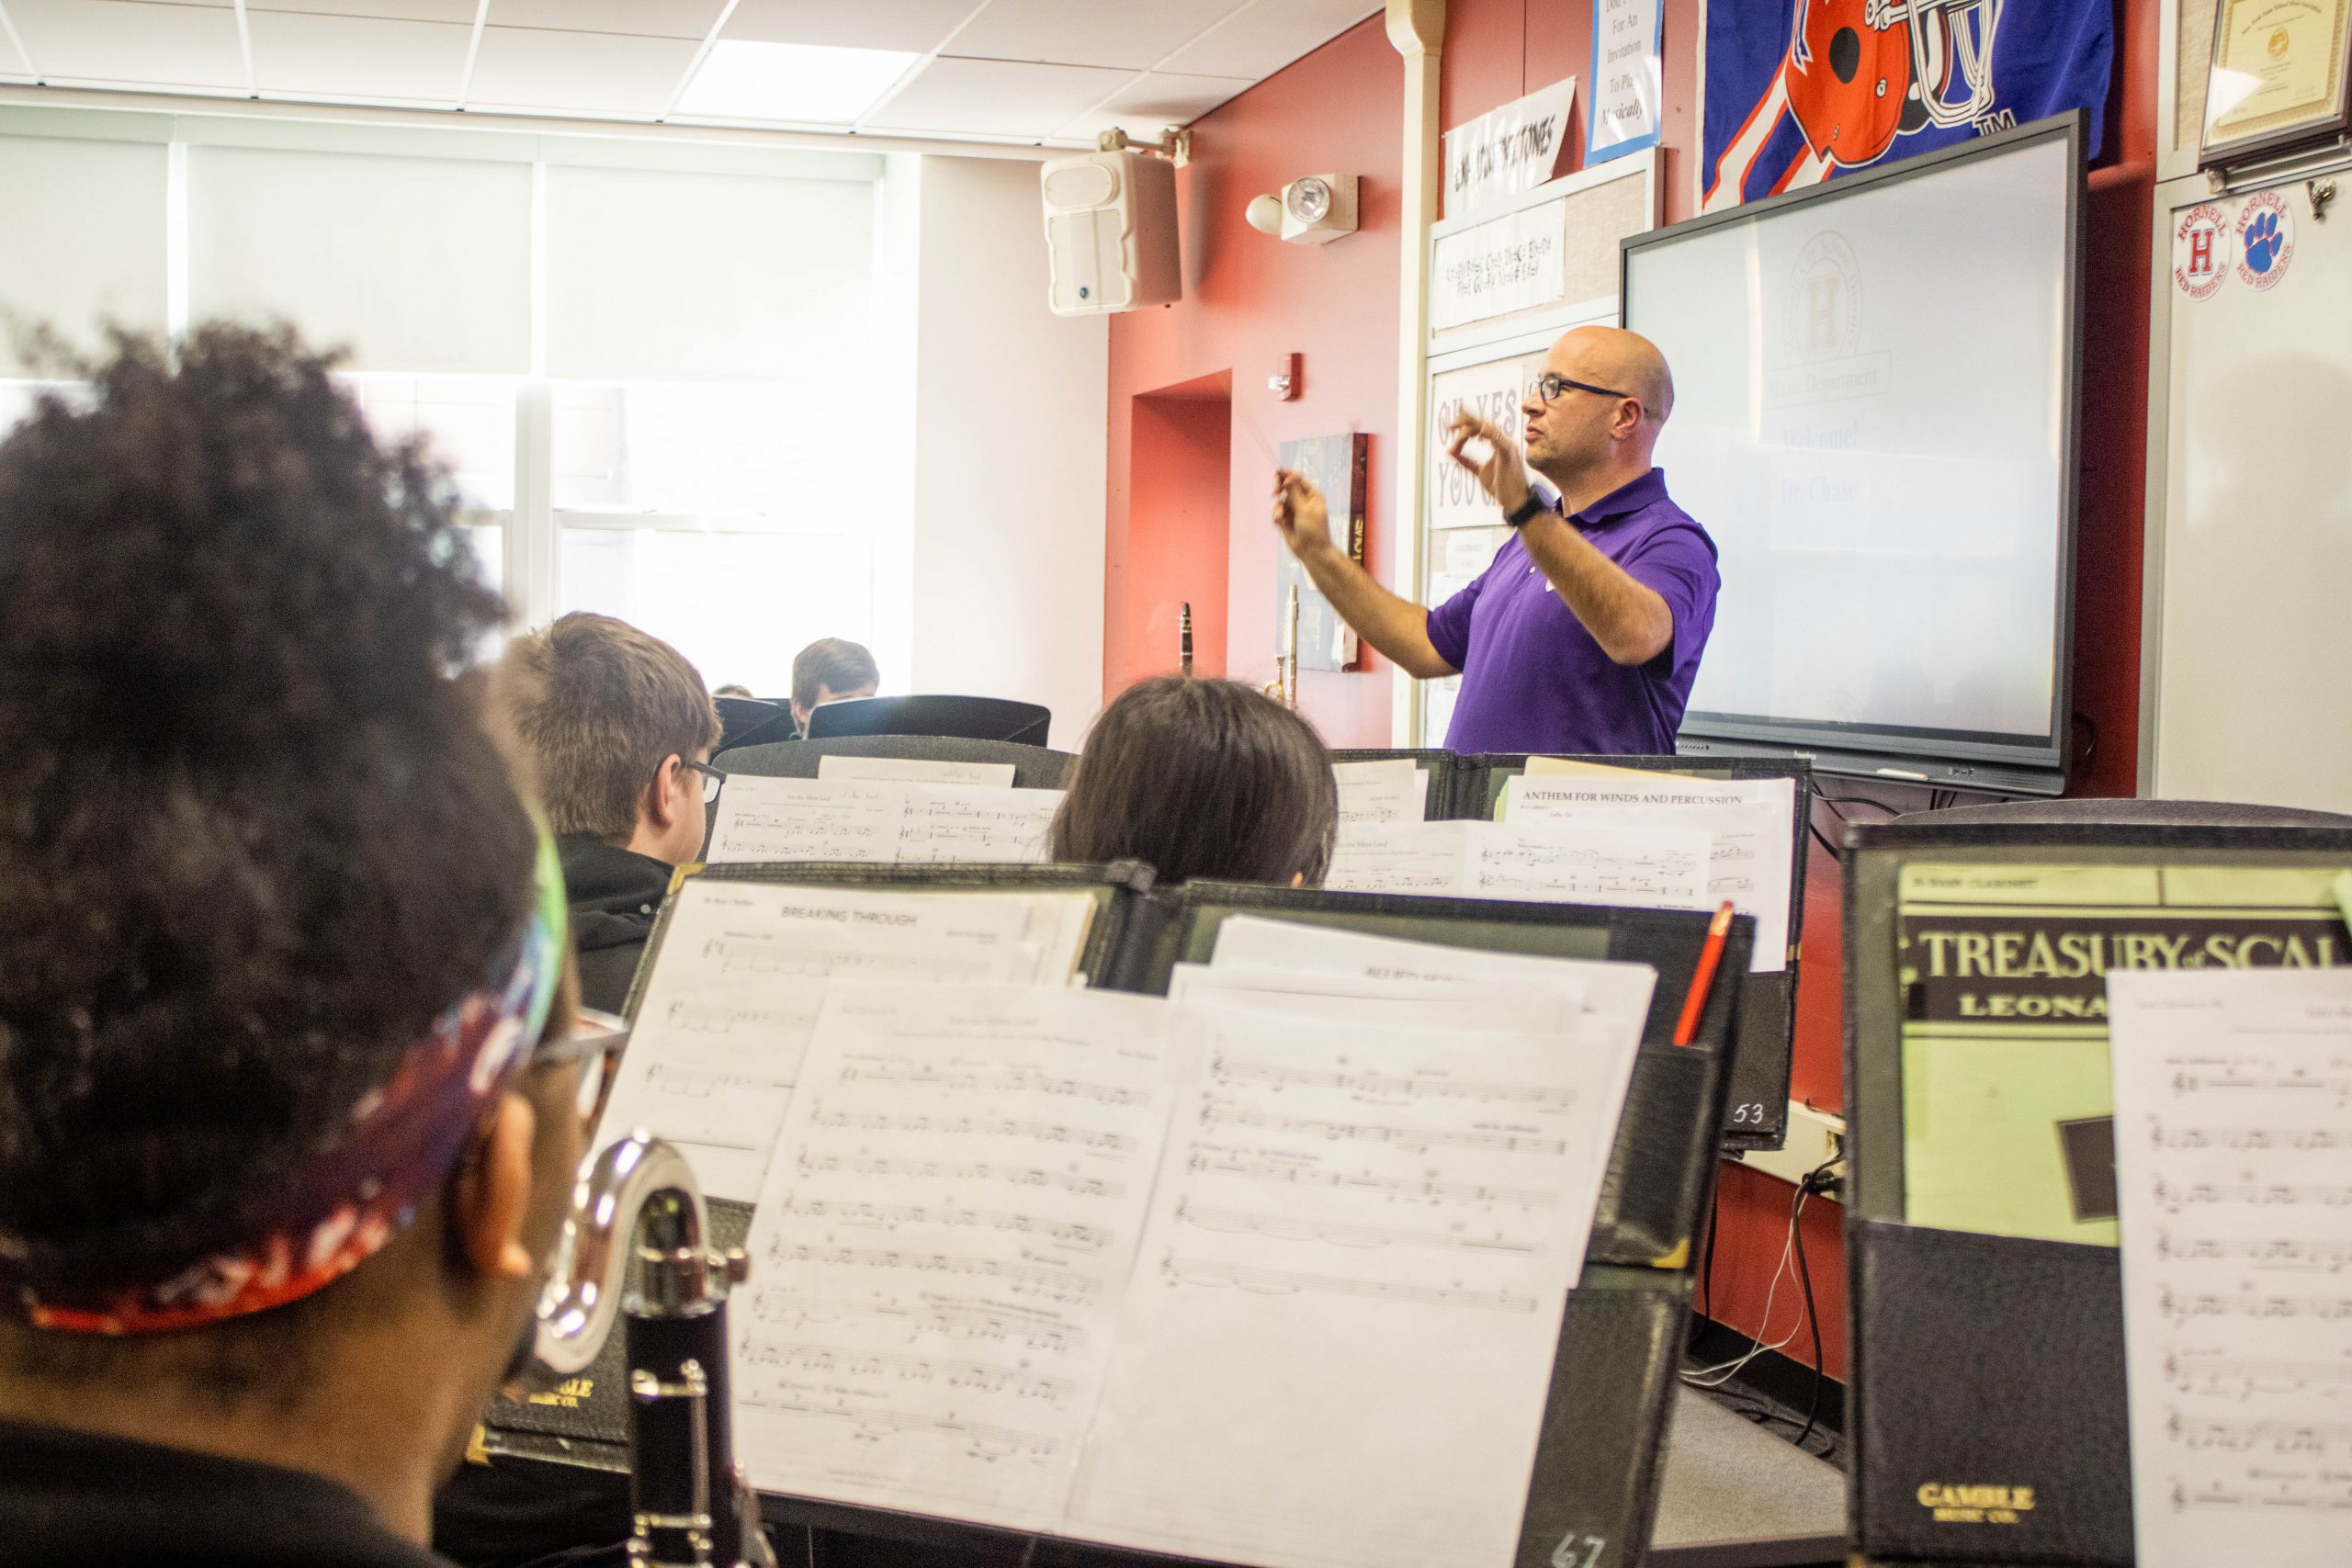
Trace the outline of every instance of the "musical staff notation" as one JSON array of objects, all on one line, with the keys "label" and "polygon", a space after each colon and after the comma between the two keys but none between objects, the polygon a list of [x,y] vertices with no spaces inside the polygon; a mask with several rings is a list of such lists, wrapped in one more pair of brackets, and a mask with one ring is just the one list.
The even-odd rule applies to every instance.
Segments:
[{"label": "musical staff notation", "polygon": [[1121,1153],[1131,1152],[1137,1146],[1137,1139],[1124,1134],[1000,1116],[947,1116],[921,1113],[851,1112],[820,1108],[811,1112],[811,1124],[820,1128],[1019,1139],[1037,1143],[1065,1145],[1091,1151]]},{"label": "musical staff notation", "polygon": [[1254,1156],[1250,1152],[1194,1143],[1185,1165],[1193,1173],[1219,1173],[1250,1180],[1299,1187],[1336,1189],[1383,1194],[1393,1198],[1433,1204],[1462,1203],[1537,1209],[1555,1206],[1557,1195],[1544,1189],[1494,1186],[1479,1183],[1378,1176],[1365,1173],[1314,1168]]},{"label": "musical staff notation", "polygon": [[761,1342],[746,1346],[741,1359],[745,1366],[866,1381],[935,1385],[945,1390],[1009,1394],[1017,1399],[1065,1404],[1078,1389],[1074,1380],[1036,1374],[1019,1367],[992,1362],[948,1359],[882,1351],[854,1351],[805,1344]]},{"label": "musical staff notation", "polygon": [[854,1155],[818,1155],[804,1151],[793,1158],[794,1168],[802,1175],[842,1173],[863,1176],[904,1177],[930,1180],[1004,1182],[1014,1186],[1051,1188],[1089,1197],[1119,1197],[1125,1190],[1124,1184],[1108,1179],[983,1161],[948,1161]]},{"label": "musical staff notation", "polygon": [[1059,1246],[1097,1252],[1110,1245],[1110,1233],[1103,1227],[1029,1213],[943,1205],[827,1200],[795,1196],[785,1201],[782,1212],[794,1217],[832,1221],[843,1226],[894,1231],[902,1226],[937,1225],[951,1228],[974,1227],[1039,1237]]},{"label": "musical staff notation", "polygon": [[1197,1117],[1201,1125],[1245,1127],[1308,1134],[1328,1141],[1385,1145],[1402,1151],[1423,1153],[1439,1147],[1555,1154],[1565,1152],[1563,1141],[1529,1133],[1506,1133],[1480,1130],[1418,1129],[1376,1123],[1338,1122],[1314,1117],[1272,1114],[1212,1100],[1203,1105]]},{"label": "musical staff notation", "polygon": [[1159,1269],[1162,1280],[1171,1284],[1213,1289],[1235,1289],[1265,1295],[1294,1295],[1305,1292],[1327,1292],[1405,1303],[1470,1309],[1510,1314],[1532,1314],[1539,1304],[1535,1296],[1508,1292],[1463,1289],[1182,1258],[1171,1253],[1164,1257]]},{"label": "musical staff notation", "polygon": [[1373,1249],[1393,1247],[1463,1251],[1493,1251],[1540,1254],[1544,1245],[1535,1239],[1500,1235],[1477,1235],[1359,1224],[1332,1220],[1203,1206],[1188,1199],[1179,1203],[1175,1212],[1177,1224],[1214,1233],[1257,1235],[1278,1240],[1323,1242],[1351,1249]]},{"label": "musical staff notation", "polygon": [[1551,1111],[1566,1111],[1577,1101],[1575,1089],[1542,1085],[1488,1083],[1362,1070],[1283,1067],[1230,1058],[1219,1053],[1212,1056],[1208,1069],[1209,1081],[1219,1087],[1242,1083],[1259,1083],[1283,1087],[1329,1089],[1371,1099],[1458,1100],[1481,1104],[1514,1104]]},{"label": "musical staff notation", "polygon": [[850,1321],[881,1324],[911,1343],[933,1337],[949,1341],[1014,1345],[1059,1357],[1086,1345],[1089,1332],[1081,1325],[1006,1306],[982,1307],[932,1303],[912,1306],[890,1303],[865,1303],[814,1298],[771,1288],[756,1293],[752,1310],[759,1320],[788,1333],[813,1326],[836,1326]]}]

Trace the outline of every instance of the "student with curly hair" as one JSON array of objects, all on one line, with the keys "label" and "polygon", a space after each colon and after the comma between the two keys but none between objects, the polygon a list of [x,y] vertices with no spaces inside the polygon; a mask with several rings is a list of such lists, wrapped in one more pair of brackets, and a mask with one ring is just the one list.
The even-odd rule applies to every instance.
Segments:
[{"label": "student with curly hair", "polygon": [[322,359],[279,334],[213,325],[165,349],[120,338],[80,411],[51,400],[0,447],[0,747],[11,766],[0,843],[0,1557],[37,1564],[222,1562],[424,1568],[432,1493],[455,1465],[488,1394],[514,1364],[582,1149],[577,1066],[562,1060],[563,904],[553,859],[458,669],[501,614],[471,572],[445,478],[413,447],[379,448]]},{"label": "student with curly hair", "polygon": [[1057,861],[1098,863],[1130,857],[1151,864],[1163,886],[1200,877],[1316,886],[1328,871],[1337,828],[1337,788],[1329,753],[1307,721],[1248,687],[1231,682],[1170,676],[1138,682],[1104,708],[1088,737],[1067,796],[1052,825],[1050,852]]}]

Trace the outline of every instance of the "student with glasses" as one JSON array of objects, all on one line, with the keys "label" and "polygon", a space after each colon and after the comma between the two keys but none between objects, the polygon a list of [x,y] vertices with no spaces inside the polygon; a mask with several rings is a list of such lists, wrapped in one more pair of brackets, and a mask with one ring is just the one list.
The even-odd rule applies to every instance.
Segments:
[{"label": "student with glasses", "polygon": [[473,576],[447,479],[413,446],[378,447],[328,361],[279,334],[208,325],[165,346],[125,339],[96,367],[86,406],[48,402],[0,446],[0,744],[13,763],[0,856],[0,1559],[33,1564],[298,1563],[313,1568],[431,1568],[429,1506],[494,1388],[519,1364],[584,1144],[579,1077],[598,1042],[571,1031],[563,894],[554,852],[470,683],[451,675],[503,612]]},{"label": "student with glasses", "polygon": [[511,643],[496,678],[500,705],[532,761],[560,850],[579,957],[582,1001],[589,1009],[619,1013],[675,865],[698,859],[705,842],[707,806],[716,800],[725,775],[708,763],[721,729],[717,709],[695,668],[667,643],[610,616],[575,612]]},{"label": "student with glasses", "polygon": [[[1278,473],[1273,505],[1274,525],[1340,616],[1366,640],[1416,679],[1464,676],[1445,745],[1459,752],[1670,754],[1713,622],[1719,582],[1715,548],[1702,526],[1671,501],[1653,450],[1674,403],[1672,375],[1648,340],[1616,328],[1589,327],[1569,332],[1554,345],[1521,406],[1525,456],[1506,430],[1465,411],[1452,423],[1445,458],[1473,474],[1512,531],[1483,574],[1443,604],[1428,609],[1387,591],[1331,542],[1325,500],[1297,473]],[[1556,490],[1556,506],[1532,487],[1529,469]]]}]

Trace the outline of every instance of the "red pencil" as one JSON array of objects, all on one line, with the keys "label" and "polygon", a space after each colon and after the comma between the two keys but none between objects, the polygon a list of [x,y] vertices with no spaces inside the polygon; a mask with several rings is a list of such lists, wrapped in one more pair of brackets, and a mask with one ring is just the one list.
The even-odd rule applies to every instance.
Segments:
[{"label": "red pencil", "polygon": [[1729,926],[1735,911],[1732,902],[1724,901],[1713,919],[1672,1042],[1677,1046],[1689,1046],[1694,1038],[1726,940]]}]

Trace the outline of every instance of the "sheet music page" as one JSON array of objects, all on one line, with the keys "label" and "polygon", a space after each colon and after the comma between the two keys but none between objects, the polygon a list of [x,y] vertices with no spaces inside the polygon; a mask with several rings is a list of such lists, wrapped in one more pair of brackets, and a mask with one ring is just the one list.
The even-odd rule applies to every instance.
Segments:
[{"label": "sheet music page", "polygon": [[1433,1562],[1505,1566],[1512,1562],[1567,1292],[1577,1277],[1640,1028],[1638,1011],[1564,1050],[1560,1035],[1389,1031],[1218,1010],[1207,1014],[1207,1043],[1180,1092],[1119,1339],[1070,1512],[1074,1532],[1124,1544],[1273,1568],[1419,1568]]},{"label": "sheet music page", "polygon": [[908,785],[898,854],[899,863],[1044,863],[1048,858],[1047,842],[1050,824],[1064,797],[1062,791],[978,788],[941,785]]},{"label": "sheet music page", "polygon": [[781,779],[731,774],[723,789],[705,860],[710,863],[837,860],[863,863],[1043,863],[1046,858],[1047,829],[1063,795],[1057,791],[915,782]]},{"label": "sheet music page", "polygon": [[2342,1565],[2352,1540],[2352,969],[2312,969],[2110,971],[2108,980],[2137,1558],[2143,1568],[2258,1561],[2267,1568]]},{"label": "sheet music page", "polygon": [[[1535,778],[1603,778],[1615,780],[1655,781],[1666,771],[1632,768],[1565,758],[1537,755],[1529,757],[1523,772],[1524,776]],[[1720,789],[1723,783],[1702,776],[1669,773],[1668,775],[1700,789]]]},{"label": "sheet music page", "polygon": [[1333,770],[1339,794],[1339,818],[1343,834],[1351,824],[1419,822],[1423,818],[1428,777],[1411,758],[1334,763]]},{"label": "sheet music page", "polygon": [[1455,821],[1430,822],[1414,820],[1341,822],[1337,833],[1331,863],[1323,886],[1332,891],[1405,893],[1430,896],[1455,896],[1462,890],[1465,848],[1474,824]]},{"label": "sheet music page", "polygon": [[705,858],[709,863],[833,861],[887,864],[896,862],[905,807],[903,789],[895,784],[776,778],[730,773],[723,786]]},{"label": "sheet music page", "polygon": [[822,781],[912,782],[1010,790],[1014,787],[1016,770],[1012,763],[988,763],[833,755],[820,758],[818,778]]},{"label": "sheet music page", "polygon": [[599,1147],[641,1126],[681,1146],[708,1197],[754,1199],[828,986],[837,978],[895,976],[1065,985],[1070,978],[1091,922],[1093,901],[1089,894],[910,893],[765,885],[691,878],[673,898],[666,930],[595,1141]]},{"label": "sheet music page", "polygon": [[1179,963],[1171,970],[1169,1000],[1249,1009],[1332,1022],[1360,1022],[1391,1029],[1415,1027],[1446,1030],[1558,1033],[1577,1024],[1587,988],[1580,977],[1566,975],[1558,983],[1373,980],[1337,975]]},{"label": "sheet music page", "polygon": [[1757,917],[1758,930],[1751,971],[1778,972],[1786,968],[1792,882],[1793,779],[1699,781],[1668,773],[1632,778],[1621,773],[1609,776],[1518,777],[1508,781],[1502,805],[1506,822],[1548,821],[1591,828],[1698,828],[1712,837],[1705,901],[1710,907],[1730,899],[1737,911]]},{"label": "sheet music page", "polygon": [[1703,830],[1566,826],[1471,823],[1462,891],[1467,897],[1682,909],[1711,908],[1706,894],[1711,837]]},{"label": "sheet music page", "polygon": [[839,985],[829,998],[748,1239],[753,1271],[736,1327],[735,1435],[740,1458],[759,1487],[1030,1529],[1057,1529],[1113,1341],[1163,1135],[1170,1089],[1166,1056],[1192,1017],[1157,998],[1033,987]]}]

